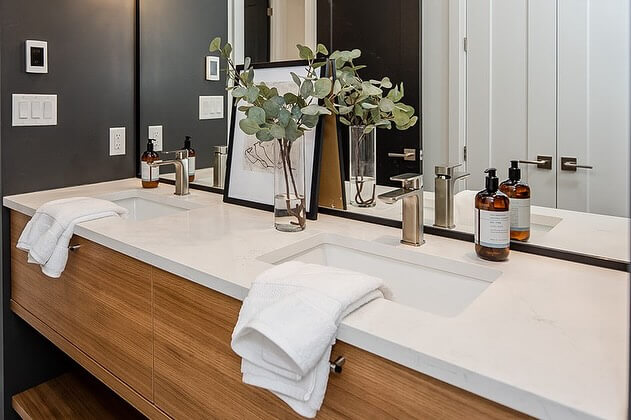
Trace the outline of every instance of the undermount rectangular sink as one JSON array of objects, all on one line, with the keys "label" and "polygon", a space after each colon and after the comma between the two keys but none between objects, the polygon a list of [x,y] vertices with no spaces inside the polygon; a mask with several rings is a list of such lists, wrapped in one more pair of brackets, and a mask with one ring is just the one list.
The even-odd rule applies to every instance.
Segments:
[{"label": "undermount rectangular sink", "polygon": [[138,221],[146,220],[169,215],[190,210],[199,207],[198,205],[188,202],[184,199],[173,197],[152,194],[137,190],[129,190],[98,197],[100,198],[111,201],[128,210],[127,219]]},{"label": "undermount rectangular sink", "polygon": [[392,293],[391,300],[398,303],[438,315],[449,317],[458,315],[489,287],[502,273],[501,271],[472,264],[411,251],[376,242],[360,241],[334,234],[321,234],[296,244],[272,252],[260,257],[261,260],[273,264],[280,264],[289,261],[301,261],[355,271],[381,278]]}]

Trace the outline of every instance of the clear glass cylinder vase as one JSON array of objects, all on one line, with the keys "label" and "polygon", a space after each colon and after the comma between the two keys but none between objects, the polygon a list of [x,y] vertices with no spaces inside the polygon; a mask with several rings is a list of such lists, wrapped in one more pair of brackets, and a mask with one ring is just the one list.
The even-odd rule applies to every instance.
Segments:
[{"label": "clear glass cylinder vase", "polygon": [[304,230],[306,226],[305,174],[305,155],[304,138],[300,138],[294,141],[279,139],[274,139],[274,160],[275,164],[274,173],[274,225],[277,230],[285,232],[296,232]]},{"label": "clear glass cylinder vase", "polygon": [[365,126],[349,126],[349,148],[350,152],[349,165],[350,197],[350,204],[359,207],[373,207],[376,203],[376,128],[368,133],[364,133]]}]

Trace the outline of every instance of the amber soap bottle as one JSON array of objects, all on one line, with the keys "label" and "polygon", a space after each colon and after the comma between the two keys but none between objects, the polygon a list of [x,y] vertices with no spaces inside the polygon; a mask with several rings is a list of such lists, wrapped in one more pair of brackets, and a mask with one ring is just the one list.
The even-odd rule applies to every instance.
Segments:
[{"label": "amber soap bottle", "polygon": [[479,192],[475,198],[474,233],[475,251],[480,258],[492,261],[503,261],[508,258],[510,251],[510,227],[509,198],[499,190],[499,180],[496,174],[497,170],[494,168],[490,168],[485,171],[487,175],[485,182],[485,189]]},{"label": "amber soap bottle", "polygon": [[159,155],[154,150],[153,139],[149,139],[147,145],[147,150],[142,154],[141,159],[141,179],[143,188],[154,188],[158,187],[159,183],[159,168],[155,167],[150,167],[149,164],[159,159]]},{"label": "amber soap bottle", "polygon": [[184,149],[188,150],[188,168],[189,182],[193,182],[195,178],[196,160],[196,154],[195,150],[191,146],[191,136],[185,136]]},{"label": "amber soap bottle", "polygon": [[529,186],[521,180],[521,171],[518,161],[513,160],[509,169],[509,178],[500,184],[499,190],[507,195],[510,201],[510,238],[514,240],[527,241],[530,237],[530,220],[531,210],[530,203],[531,191]]}]

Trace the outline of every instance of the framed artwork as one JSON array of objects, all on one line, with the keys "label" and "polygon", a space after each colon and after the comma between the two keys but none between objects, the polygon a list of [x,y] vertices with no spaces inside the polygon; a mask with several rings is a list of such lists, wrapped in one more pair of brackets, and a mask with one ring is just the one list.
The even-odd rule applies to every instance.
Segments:
[{"label": "framed artwork", "polygon": [[[233,100],[228,149],[224,195],[224,202],[273,212],[274,182],[273,141],[263,142],[239,130],[239,122],[247,116],[236,108],[236,100]],[[317,127],[306,132],[303,139],[305,150],[305,199],[308,219],[313,220],[317,219],[318,203],[318,178],[320,174],[321,142],[322,130],[320,126],[323,120],[321,117]],[[291,78],[290,71],[302,76],[306,76],[306,61],[286,61],[284,62],[260,63],[251,65],[255,70],[255,83],[264,82],[269,86],[277,88],[282,95],[285,91],[297,93],[297,87]],[[242,71],[244,66],[239,66],[237,70]]]}]

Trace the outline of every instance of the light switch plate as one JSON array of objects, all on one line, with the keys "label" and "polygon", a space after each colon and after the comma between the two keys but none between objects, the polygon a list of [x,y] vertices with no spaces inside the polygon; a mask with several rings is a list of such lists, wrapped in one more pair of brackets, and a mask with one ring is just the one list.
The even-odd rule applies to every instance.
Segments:
[{"label": "light switch plate", "polygon": [[34,73],[43,74],[48,73],[48,45],[46,41],[28,40],[25,43],[26,73]]},{"label": "light switch plate", "polygon": [[160,124],[159,126],[148,126],[148,139],[155,139],[154,146],[154,151],[163,151],[163,128]]},{"label": "light switch plate", "polygon": [[218,119],[223,119],[223,96],[199,96],[199,120]]},{"label": "light switch plate", "polygon": [[118,127],[114,128],[110,128],[109,130],[110,152],[110,156],[125,155],[126,151],[125,152],[126,129],[125,127]]},{"label": "light switch plate", "polygon": [[12,126],[52,126],[57,125],[57,95],[20,94],[12,94]]},{"label": "light switch plate", "polygon": [[211,81],[220,81],[220,60],[218,56],[206,56],[206,80]]}]

